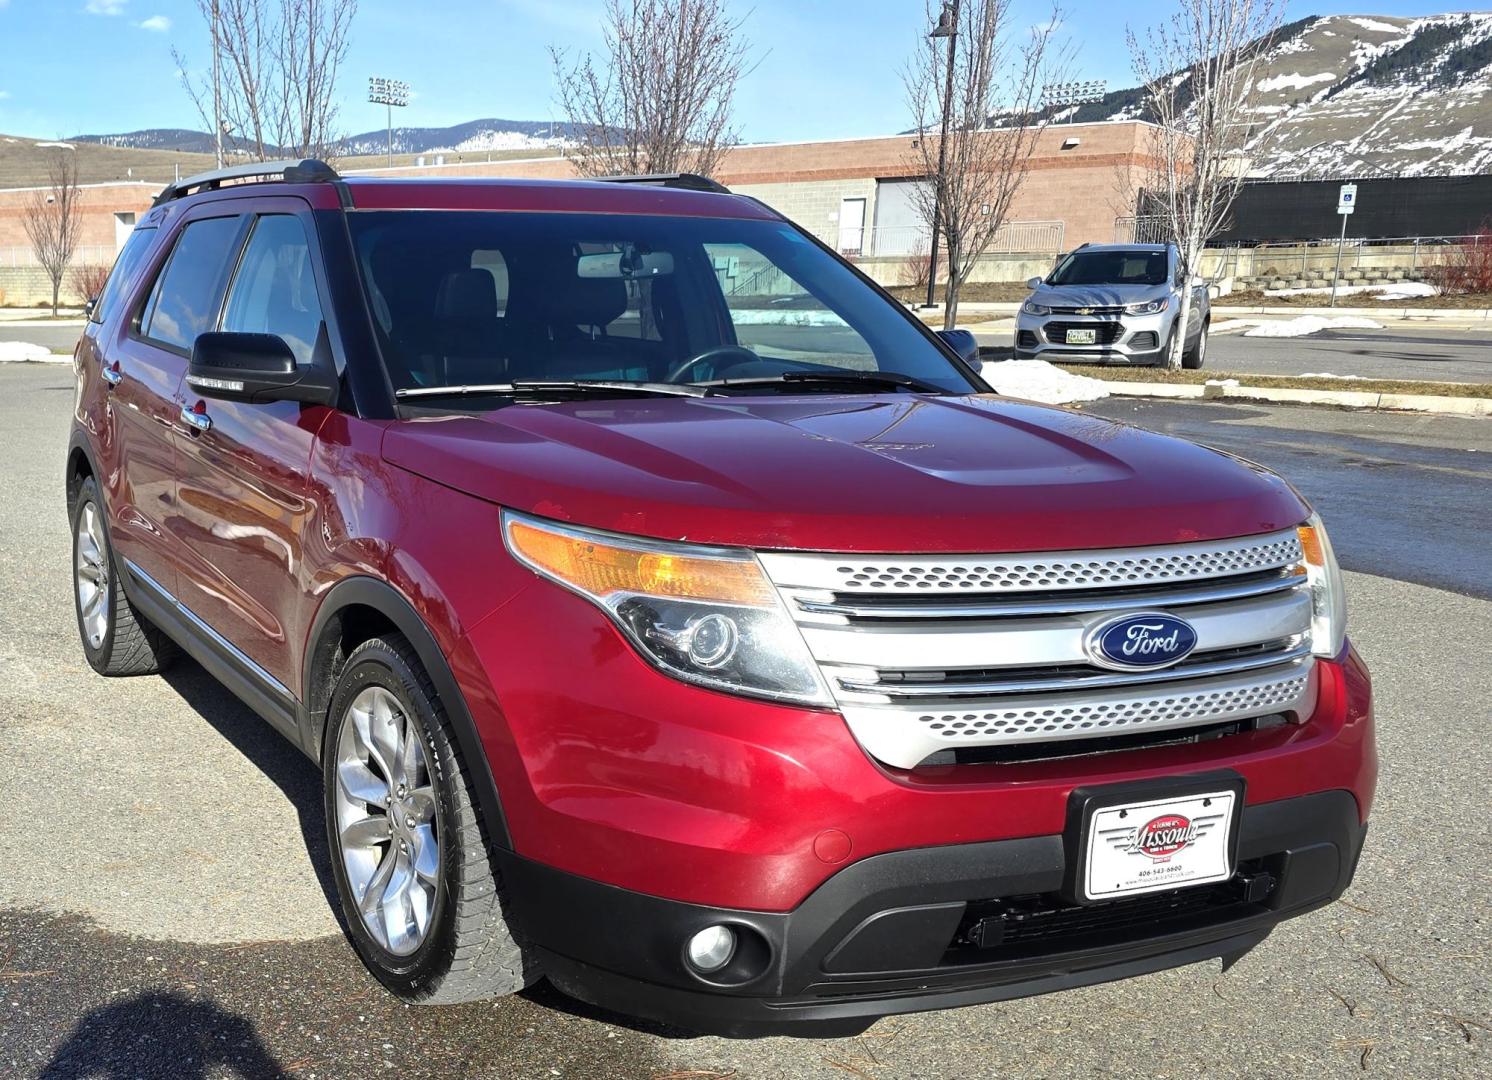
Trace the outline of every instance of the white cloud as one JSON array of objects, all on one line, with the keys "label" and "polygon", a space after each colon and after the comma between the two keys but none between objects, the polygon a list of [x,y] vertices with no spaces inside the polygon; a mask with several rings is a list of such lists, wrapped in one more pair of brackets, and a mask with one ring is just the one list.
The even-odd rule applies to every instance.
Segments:
[{"label": "white cloud", "polygon": [[139,28],[149,31],[163,33],[168,32],[172,24],[169,17],[162,15],[153,15],[138,24]]},{"label": "white cloud", "polygon": [[117,16],[122,14],[127,0],[87,0],[84,10],[93,15]]},{"label": "white cloud", "polygon": [[[0,90],[0,100],[4,100],[11,97],[11,93],[7,90]],[[5,0],[0,0],[0,6],[4,6]]]}]

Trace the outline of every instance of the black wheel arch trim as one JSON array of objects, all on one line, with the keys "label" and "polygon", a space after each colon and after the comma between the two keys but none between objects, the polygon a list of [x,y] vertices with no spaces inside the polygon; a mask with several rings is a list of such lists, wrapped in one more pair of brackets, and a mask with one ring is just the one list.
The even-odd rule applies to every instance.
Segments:
[{"label": "black wheel arch trim", "polygon": [[466,699],[432,632],[411,604],[394,586],[373,577],[356,576],[343,579],[331,588],[319,606],[307,640],[307,653],[303,667],[302,699],[305,710],[305,749],[321,761],[330,695],[317,685],[319,652],[330,621],[351,606],[369,607],[387,619],[410,643],[438,693],[454,733],[493,845],[511,851],[512,844],[495,779]]}]

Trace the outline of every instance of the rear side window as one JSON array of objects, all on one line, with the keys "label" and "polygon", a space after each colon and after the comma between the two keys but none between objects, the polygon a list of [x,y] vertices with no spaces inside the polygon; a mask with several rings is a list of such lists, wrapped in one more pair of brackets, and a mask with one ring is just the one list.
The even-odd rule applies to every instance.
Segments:
[{"label": "rear side window", "polygon": [[117,257],[106,283],[95,304],[90,317],[94,323],[103,323],[117,303],[121,300],[125,290],[137,274],[157,235],[157,230],[153,227],[136,229],[131,233]]},{"label": "rear side window", "polygon": [[276,334],[290,346],[299,364],[309,364],[323,317],[306,235],[300,219],[289,215],[261,216],[254,229],[229,292],[223,322],[225,331]]},{"label": "rear side window", "polygon": [[201,219],[187,225],[154,288],[141,324],[144,336],[157,343],[190,350],[198,335],[211,330],[215,321],[224,276],[240,225],[238,217]]}]

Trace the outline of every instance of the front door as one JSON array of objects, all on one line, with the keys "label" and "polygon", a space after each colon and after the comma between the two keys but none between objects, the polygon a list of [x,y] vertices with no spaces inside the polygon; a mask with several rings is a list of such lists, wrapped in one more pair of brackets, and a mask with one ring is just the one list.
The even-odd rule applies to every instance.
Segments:
[{"label": "front door", "polygon": [[[296,698],[306,593],[311,591],[302,556],[303,526],[311,511],[308,489],[309,463],[316,431],[332,410],[293,402],[254,404],[203,398],[185,386],[184,407],[200,419],[177,433],[177,512],[172,522],[184,554],[179,577],[181,602],[285,697]],[[220,330],[277,334],[288,343],[301,364],[316,358],[323,325],[321,295],[308,237],[314,234],[307,205],[292,198],[253,200],[251,229],[223,305]]]},{"label": "front door", "polygon": [[188,221],[160,265],[141,306],[111,325],[109,339],[101,349],[100,362],[109,385],[109,415],[117,450],[111,457],[123,466],[104,475],[111,518],[110,530],[116,553],[173,596],[180,553],[174,548],[171,520],[176,511],[174,430],[180,422],[180,394],[191,340],[214,320],[240,224],[237,213]]}]

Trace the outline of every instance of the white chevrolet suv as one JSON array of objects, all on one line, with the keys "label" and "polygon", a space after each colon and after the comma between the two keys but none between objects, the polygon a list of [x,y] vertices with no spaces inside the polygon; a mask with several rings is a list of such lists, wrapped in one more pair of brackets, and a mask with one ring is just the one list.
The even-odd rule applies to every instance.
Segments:
[{"label": "white chevrolet suv", "polygon": [[1193,288],[1193,303],[1183,347],[1182,366],[1194,369],[1203,366],[1210,320],[1210,297],[1203,279],[1188,277],[1175,244],[1085,244],[1061,258],[1050,276],[1028,280],[1032,292],[1017,317],[1015,359],[1038,358],[1053,362],[1110,363],[1136,365],[1163,365],[1177,325],[1183,289]]}]

